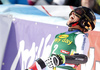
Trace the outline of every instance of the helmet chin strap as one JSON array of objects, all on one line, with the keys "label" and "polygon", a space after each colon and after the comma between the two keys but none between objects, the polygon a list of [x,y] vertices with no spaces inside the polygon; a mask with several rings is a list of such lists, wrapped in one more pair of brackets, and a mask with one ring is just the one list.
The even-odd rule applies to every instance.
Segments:
[{"label": "helmet chin strap", "polygon": [[68,25],[69,27],[73,27],[77,25],[78,25],[79,22],[77,21],[78,22],[73,22]]}]

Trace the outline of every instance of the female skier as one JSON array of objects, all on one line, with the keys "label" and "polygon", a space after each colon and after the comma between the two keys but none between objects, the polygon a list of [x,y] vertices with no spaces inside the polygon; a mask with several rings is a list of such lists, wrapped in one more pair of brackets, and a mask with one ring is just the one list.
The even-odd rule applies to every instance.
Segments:
[{"label": "female skier", "polygon": [[91,31],[95,28],[96,18],[93,11],[90,9],[86,7],[81,6],[71,11],[71,13],[69,15],[69,20],[68,18],[67,24],[69,27],[68,31],[67,32],[61,33],[56,35],[55,38],[54,42],[53,42],[51,50],[50,55],[49,57],[44,59],[45,58],[40,58],[36,60],[34,64],[26,70],[40,70],[46,67],[46,66],[50,68],[49,69],[54,70],[76,70],[76,69],[80,63],[81,64],[82,64],[87,62],[88,58],[89,43],[88,36],[88,35],[84,33],[90,31]]}]

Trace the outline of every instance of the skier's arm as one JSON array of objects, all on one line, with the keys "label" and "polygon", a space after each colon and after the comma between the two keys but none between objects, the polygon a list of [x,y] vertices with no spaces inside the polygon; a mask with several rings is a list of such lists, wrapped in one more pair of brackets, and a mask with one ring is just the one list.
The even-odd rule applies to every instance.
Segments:
[{"label": "skier's arm", "polygon": [[76,36],[75,40],[75,44],[77,48],[76,47],[76,51],[77,53],[87,55],[89,48],[89,40],[87,35],[85,34],[80,34]]},{"label": "skier's arm", "polygon": [[47,59],[45,63],[47,63],[45,64],[49,66],[47,67],[53,68],[60,65],[65,63],[76,64],[77,65],[86,63],[88,59],[86,55],[82,54],[75,54],[71,56],[57,55],[55,54],[53,55],[49,58]]},{"label": "skier's arm", "polygon": [[65,56],[65,63],[76,64],[77,65],[86,63],[88,59],[86,55],[82,54],[75,54],[71,56]]},{"label": "skier's arm", "polygon": [[38,58],[33,64],[32,66],[31,66],[27,69],[25,70],[40,70],[46,67],[45,62],[40,58]]},{"label": "skier's arm", "polygon": [[[48,58],[51,51],[50,49],[53,47],[49,46],[45,48],[44,49],[44,50],[41,57],[39,58],[27,69],[25,70],[40,70],[46,67],[45,60],[47,60],[47,58]],[[51,46],[53,44],[52,42]]]},{"label": "skier's arm", "polygon": [[76,54],[71,56],[57,55],[55,54],[50,57],[45,61],[44,62],[41,58],[37,59],[35,63],[30,67],[28,67],[30,68],[25,70],[31,70],[29,69],[33,70],[37,70],[42,69],[46,67],[47,64],[49,66],[47,67],[53,68],[60,65],[64,63],[76,64],[77,65],[86,63],[88,59],[86,55],[82,54]]}]

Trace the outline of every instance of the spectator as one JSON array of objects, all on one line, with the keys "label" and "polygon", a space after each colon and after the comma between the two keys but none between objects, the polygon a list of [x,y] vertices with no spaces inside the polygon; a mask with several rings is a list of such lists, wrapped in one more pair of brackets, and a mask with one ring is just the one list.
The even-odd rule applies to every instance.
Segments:
[{"label": "spectator", "polygon": [[35,5],[38,0],[27,0],[29,5]]},{"label": "spectator", "polygon": [[27,0],[1,0],[3,4],[23,4],[28,5],[28,4]]},{"label": "spectator", "polygon": [[1,0],[0,0],[0,4],[2,4]]},{"label": "spectator", "polygon": [[69,5],[77,7],[80,6],[84,6],[92,9],[95,13],[100,14],[100,0],[53,0],[52,4],[55,5]]}]

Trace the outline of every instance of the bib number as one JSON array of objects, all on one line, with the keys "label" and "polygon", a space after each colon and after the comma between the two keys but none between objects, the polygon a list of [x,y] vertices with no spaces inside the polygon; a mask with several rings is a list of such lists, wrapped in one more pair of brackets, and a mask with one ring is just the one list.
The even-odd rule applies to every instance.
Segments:
[{"label": "bib number", "polygon": [[52,53],[52,54],[56,54],[55,51],[56,51],[58,47],[57,43],[54,47],[54,49]]}]

